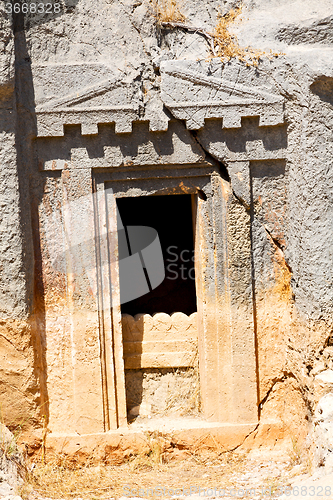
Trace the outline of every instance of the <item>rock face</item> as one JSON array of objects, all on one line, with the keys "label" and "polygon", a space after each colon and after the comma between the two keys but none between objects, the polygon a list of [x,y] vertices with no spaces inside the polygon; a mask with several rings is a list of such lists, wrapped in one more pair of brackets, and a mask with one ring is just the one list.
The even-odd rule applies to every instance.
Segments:
[{"label": "rock face", "polygon": [[315,464],[320,470],[324,470],[326,474],[332,473],[333,470],[332,447],[333,417],[333,393],[328,393],[320,399],[315,412],[314,429],[315,457]]},{"label": "rock face", "polygon": [[[332,149],[333,112],[332,25],[330,1],[245,1],[239,17],[226,16],[237,3],[187,0],[175,8],[176,3],[142,0],[108,1],[75,0],[63,2],[58,12],[1,18],[0,94],[1,146],[0,154],[1,294],[0,350],[2,354],[0,395],[5,409],[5,423],[15,425],[24,416],[31,429],[39,426],[38,413],[45,416],[53,432],[99,433],[126,424],[126,390],[119,290],[118,239],[111,235],[117,231],[115,198],[191,194],[196,259],[194,263],[197,301],[199,370],[203,418],[224,423],[252,423],[260,417],[261,421],[278,421],[286,431],[304,437],[322,393],[319,373],[332,369],[333,290],[332,285],[333,180]],[[224,57],[220,34],[230,32],[234,58]],[[164,359],[180,358],[174,342]],[[133,347],[138,356],[147,348],[143,342]]]},{"label": "rock face", "polygon": [[23,460],[22,456],[16,445],[14,436],[4,425],[0,424],[0,495],[2,499],[9,500],[21,500],[20,496],[15,493],[23,481],[18,472],[18,467],[22,468]]},{"label": "rock face", "polygon": [[[25,231],[23,227],[29,227],[30,217],[26,203],[30,204],[27,186],[28,176],[20,170],[22,166],[20,160],[20,143],[17,136],[17,104],[15,94],[15,46],[11,18],[1,9],[0,18],[0,202],[1,207],[0,220],[0,267],[1,271],[0,290],[0,381],[0,397],[6,423],[17,423],[21,421],[34,422],[34,416],[36,411],[38,387],[36,372],[38,363],[34,354],[31,323],[32,319],[31,313],[33,278],[33,267],[29,261],[29,234],[32,230]],[[18,392],[21,396],[17,397]]]}]

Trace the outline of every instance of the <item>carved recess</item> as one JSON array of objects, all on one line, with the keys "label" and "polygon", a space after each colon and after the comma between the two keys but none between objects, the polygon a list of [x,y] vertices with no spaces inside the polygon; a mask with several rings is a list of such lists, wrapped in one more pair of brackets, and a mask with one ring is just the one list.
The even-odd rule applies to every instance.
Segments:
[{"label": "carved recess", "polygon": [[152,316],[148,314],[138,314],[133,317],[127,314],[122,314],[122,326],[125,369],[156,368],[167,368],[188,367],[195,366],[197,359],[198,331],[197,330],[197,312],[189,316],[180,312],[176,312],[171,315],[164,313],[157,313]]}]

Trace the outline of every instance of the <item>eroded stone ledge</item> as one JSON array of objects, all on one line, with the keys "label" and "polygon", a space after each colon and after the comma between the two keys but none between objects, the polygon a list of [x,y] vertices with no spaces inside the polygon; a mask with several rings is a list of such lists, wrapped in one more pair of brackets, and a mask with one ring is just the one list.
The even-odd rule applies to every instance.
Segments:
[{"label": "eroded stone ledge", "polygon": [[176,312],[171,315],[164,313],[157,313],[152,316],[148,314],[138,314],[133,317],[127,314],[122,314],[122,321],[124,348],[124,353],[125,369],[155,368],[176,367],[186,367],[195,366],[197,359],[197,345],[198,341],[197,322],[197,313],[194,313],[189,316],[180,312]]}]

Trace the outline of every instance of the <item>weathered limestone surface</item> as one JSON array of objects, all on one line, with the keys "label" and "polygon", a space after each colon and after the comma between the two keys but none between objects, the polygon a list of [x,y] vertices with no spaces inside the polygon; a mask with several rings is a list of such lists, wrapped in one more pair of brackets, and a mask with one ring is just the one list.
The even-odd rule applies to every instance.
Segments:
[{"label": "weathered limestone surface", "polygon": [[[332,438],[333,424],[332,426],[333,408],[332,406],[333,398],[332,392],[329,392],[320,399],[315,412],[314,428],[313,432],[315,451],[315,466],[322,468],[318,470],[324,471],[327,474],[332,473],[333,469],[332,452]],[[331,381],[332,383],[332,376]]]},{"label": "weathered limestone surface", "polygon": [[130,419],[137,416],[141,418],[162,417],[170,417],[174,418],[183,417],[198,417],[200,414],[200,384],[198,371],[197,367],[171,369],[163,368],[154,369],[126,370],[126,386],[128,413]]},{"label": "weathered limestone surface", "polygon": [[7,424],[15,425],[24,421],[27,427],[36,422],[35,416],[39,398],[38,376],[36,372],[38,364],[33,346],[31,313],[32,293],[31,269],[27,271],[25,253],[29,251],[25,245],[25,225],[30,225],[29,214],[22,213],[22,187],[18,162],[17,118],[14,63],[15,59],[14,38],[11,26],[11,21],[1,9],[0,18],[0,204],[1,208],[0,215],[0,342],[0,397],[3,417]]},{"label": "weathered limestone surface", "polygon": [[[78,270],[71,263],[66,236],[80,235],[80,216],[64,217],[64,203],[88,195],[92,222],[81,229],[92,242],[109,222],[103,210],[112,209],[102,193],[107,183],[118,196],[188,193],[196,197],[196,239],[200,257],[196,263],[198,303],[198,345],[204,415],[214,420],[254,423],[258,407],[262,421],[276,419],[303,435],[321,395],[314,377],[332,367],[333,259],[332,250],[333,216],[332,196],[333,190],[332,148],[333,112],[332,25],[330,1],[245,1],[241,20],[230,29],[238,36],[240,45],[278,54],[274,56],[263,55],[257,67],[211,57],[209,42],[197,30],[158,27],[154,10],[149,0],[106,1],[74,0],[65,12],[45,18],[27,15],[24,31],[17,24],[15,38],[9,20],[1,16],[0,61],[0,152],[1,296],[0,393],[8,426],[34,413],[38,404],[55,432],[67,427],[72,432],[102,432],[126,422],[120,309],[117,293],[108,283],[108,272],[117,274],[117,242],[113,238],[108,247],[89,246],[90,260],[98,261],[110,251],[114,260],[107,273],[102,265],[94,277],[89,269]],[[182,8],[187,24],[213,32],[219,11],[225,14],[236,2],[186,0]],[[48,244],[47,220],[57,212],[62,224],[58,239],[67,266],[65,271],[54,265]],[[114,317],[105,310],[111,296],[118,308]],[[104,208],[94,206],[93,191],[103,198]]]},{"label": "weathered limestone surface", "polygon": [[20,473],[23,469],[24,465],[23,455],[17,446],[14,435],[0,422],[0,441],[1,445],[0,454],[0,492],[1,498],[8,500],[22,500],[20,496],[17,493],[18,487],[22,485],[23,481]]}]

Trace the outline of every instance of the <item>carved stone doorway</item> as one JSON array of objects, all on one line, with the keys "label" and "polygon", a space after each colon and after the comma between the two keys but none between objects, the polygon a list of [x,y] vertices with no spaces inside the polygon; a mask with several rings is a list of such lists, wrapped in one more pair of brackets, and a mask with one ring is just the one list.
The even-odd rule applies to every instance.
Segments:
[{"label": "carved stone doorway", "polygon": [[[119,287],[119,266],[115,199],[171,195],[193,195],[196,261],[195,265],[200,385],[203,419],[223,425],[255,423],[258,418],[258,368],[254,314],[254,288],[251,241],[251,209],[253,205],[252,162],[285,160],[287,147],[286,126],[284,122],[284,100],[275,84],[266,74],[237,63],[223,66],[218,59],[214,61],[166,61],[161,64],[161,99],[157,98],[158,107],[146,105],[144,117],[131,98],[133,88],[125,82],[110,86],[104,82],[114,81],[112,71],[100,63],[77,65],[68,64],[32,66],[35,83],[38,170],[32,183],[36,194],[35,224],[38,274],[43,277],[38,292],[42,306],[38,323],[43,344],[43,359],[50,419],[47,426],[55,433],[104,433],[127,425],[123,333]],[[54,266],[46,236],[50,215],[60,218],[60,229],[56,232],[55,247],[61,250],[60,266]],[[90,257],[88,269],[74,258],[72,241],[79,242],[77,254]],[[231,181],[222,175],[214,158],[225,164]],[[58,76],[68,85],[59,97]],[[72,89],[79,81],[84,83],[73,98]],[[63,207],[72,203],[74,209],[69,213]],[[113,189],[114,197],[108,199],[108,188]],[[97,82],[87,90],[86,81]]]},{"label": "carved stone doorway", "polygon": [[[112,188],[114,200],[136,196],[151,197],[165,195],[178,195],[191,194],[194,217],[195,263],[199,370],[202,417],[207,421],[230,423],[254,423],[258,418],[257,395],[257,380],[253,310],[251,259],[250,214],[233,198],[229,183],[223,180],[214,165],[203,164],[172,169],[162,166],[152,174],[150,169],[119,170],[106,181],[105,174],[95,174],[101,194],[104,189]],[[121,310],[119,289],[116,285],[119,279],[119,266],[114,263],[111,280],[115,285],[112,291],[113,314],[112,327],[114,343],[121,346],[118,357],[130,346],[133,331],[140,343],[140,329],[133,325],[121,324]],[[126,402],[124,372],[128,361],[124,355],[125,367],[121,373],[115,372],[115,378],[122,381],[123,389],[122,406],[123,417],[126,421]],[[117,201],[113,201],[109,213],[115,213]],[[159,330],[157,326],[147,325],[147,330]],[[118,249],[118,241],[114,241],[111,246]]]},{"label": "carved stone doorway", "polygon": [[[121,226],[118,232],[120,293],[125,373],[125,382],[128,419],[166,415],[181,416],[199,414],[200,398],[198,363],[198,341],[193,222],[192,215],[194,195],[181,195],[126,197],[117,199],[118,219]],[[156,230],[156,242],[155,253],[160,252],[162,257],[159,263],[163,269],[156,269],[156,256],[145,247],[144,236],[152,230]],[[141,272],[141,263],[144,271],[139,274],[135,266],[139,266]],[[141,258],[132,251],[137,248]],[[129,300],[134,294],[141,295]]]},{"label": "carved stone doorway", "polygon": [[[133,345],[142,347],[144,340],[153,350],[158,344],[159,357],[156,369],[172,358],[172,368],[193,367],[192,358],[197,345],[200,384],[201,416],[203,420],[223,424],[254,424],[258,418],[257,395],[257,379],[252,291],[250,213],[234,197],[229,183],[222,178],[216,165],[205,162],[196,164],[123,167],[96,170],[80,169],[62,169],[61,174],[48,179],[54,188],[56,204],[66,206],[71,199],[70,210],[65,209],[58,233],[63,240],[64,253],[61,261],[65,266],[67,281],[61,281],[57,289],[59,299],[55,300],[53,288],[50,300],[46,294],[45,331],[47,342],[48,389],[50,401],[50,426],[55,433],[62,432],[66,424],[68,431],[82,434],[97,433],[126,427],[128,422],[127,410],[132,410],[131,404],[126,407],[126,371],[146,369],[141,363],[151,364],[152,352],[132,352]],[[188,315],[179,310],[173,315],[160,312],[154,316],[139,317],[139,325],[132,320],[122,318],[119,276],[120,267],[117,216],[117,204],[130,203],[134,198],[145,200],[162,198],[168,203],[178,198],[186,201],[189,213],[191,205],[192,212],[195,258],[195,291],[197,310]],[[74,256],[88,253],[90,266],[78,266]],[[39,213],[42,221],[48,217],[49,198],[45,197]],[[66,383],[66,391],[58,387],[59,372]],[[46,270],[49,266],[49,256],[46,251],[43,260]],[[170,331],[170,343],[165,345],[165,330]],[[154,333],[153,338],[143,338],[145,331]],[[185,224],[191,229],[190,214]],[[64,303],[59,311],[60,298]],[[183,327],[187,320],[186,335]],[[181,340],[177,334],[183,331]],[[61,246],[57,238],[57,248]],[[73,246],[75,240],[79,245]]]}]

